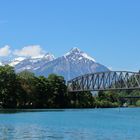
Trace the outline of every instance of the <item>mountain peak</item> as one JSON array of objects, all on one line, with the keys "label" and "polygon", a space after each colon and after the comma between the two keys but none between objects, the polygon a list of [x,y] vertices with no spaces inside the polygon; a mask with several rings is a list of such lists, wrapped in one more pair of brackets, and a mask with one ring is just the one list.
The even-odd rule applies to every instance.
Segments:
[{"label": "mountain peak", "polygon": [[79,48],[75,47],[74,47],[69,51],[72,52],[79,52],[80,54],[81,50]]},{"label": "mountain peak", "polygon": [[82,53],[82,52],[79,48],[73,47],[75,48],[72,48],[69,52],[64,55],[64,56],[68,56],[72,54],[77,54],[75,55]]},{"label": "mountain peak", "polygon": [[82,51],[78,48],[74,47],[75,48],[72,48],[69,52],[64,55],[64,57],[69,57],[73,59],[77,59],[78,60],[79,59],[80,61],[83,57],[83,59],[87,59],[95,62],[95,59],[89,56],[89,55]]}]

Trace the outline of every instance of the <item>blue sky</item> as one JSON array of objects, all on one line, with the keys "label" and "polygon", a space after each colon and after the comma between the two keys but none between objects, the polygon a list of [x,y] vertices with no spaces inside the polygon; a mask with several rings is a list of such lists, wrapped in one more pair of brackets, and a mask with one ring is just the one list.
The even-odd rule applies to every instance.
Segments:
[{"label": "blue sky", "polygon": [[[0,49],[4,48],[8,51],[7,54],[13,53],[16,55],[22,53],[20,52],[28,50],[26,46],[29,46],[30,49],[37,46],[37,51],[41,52],[44,51],[53,53],[56,57],[62,55],[68,51],[73,47],[77,47],[84,51],[95,58],[97,62],[99,62],[115,70],[123,70],[138,71],[140,68],[140,1],[138,0],[0,0]],[[5,52],[5,49],[0,52]],[[9,57],[5,55],[5,57]]]}]

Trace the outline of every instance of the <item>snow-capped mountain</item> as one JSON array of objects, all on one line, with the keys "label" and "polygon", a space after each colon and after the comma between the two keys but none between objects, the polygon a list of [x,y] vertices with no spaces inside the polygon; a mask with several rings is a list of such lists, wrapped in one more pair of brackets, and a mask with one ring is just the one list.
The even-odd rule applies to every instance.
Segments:
[{"label": "snow-capped mountain", "polygon": [[84,52],[77,48],[74,48],[69,51],[69,52],[62,56],[57,58],[54,58],[54,56],[52,54],[48,53],[47,54],[35,57],[26,58],[24,57],[19,57],[5,63],[4,62],[0,63],[0,65],[8,64],[14,67],[15,67],[16,72],[20,72],[24,70],[28,70],[35,73],[37,75],[43,75],[47,77],[48,75],[53,73],[64,76],[65,79],[68,80],[77,76],[89,73],[107,71],[109,71],[109,69],[103,65],[100,64],[96,62],[94,58],[91,57]]},{"label": "snow-capped mountain", "polygon": [[[16,72],[20,72],[24,70],[28,70],[33,72],[41,67],[43,67],[41,66],[55,59],[53,55],[49,53],[47,53],[47,54],[35,57],[26,58],[21,61],[15,65],[15,68]],[[11,65],[13,62],[10,63],[10,64]]]},{"label": "snow-capped mountain", "polygon": [[89,73],[105,71],[109,71],[110,70],[106,67],[98,63],[96,63],[95,59],[89,56],[85,53],[77,48],[74,48],[70,50],[71,51],[67,53],[61,57],[58,58],[54,60],[49,62],[42,67],[41,67],[34,72],[38,75],[42,75],[47,76],[52,73],[56,73],[56,74],[64,76],[66,80],[68,80],[72,78],[77,77],[77,76]]},{"label": "snow-capped mountain", "polygon": [[20,72],[24,70],[28,70],[33,71],[37,69],[46,63],[55,59],[53,55],[49,53],[44,54],[46,55],[42,55],[34,57],[17,57],[10,61],[11,60],[8,60],[0,62],[0,65],[5,65],[7,64],[13,67],[15,67],[16,72]]}]

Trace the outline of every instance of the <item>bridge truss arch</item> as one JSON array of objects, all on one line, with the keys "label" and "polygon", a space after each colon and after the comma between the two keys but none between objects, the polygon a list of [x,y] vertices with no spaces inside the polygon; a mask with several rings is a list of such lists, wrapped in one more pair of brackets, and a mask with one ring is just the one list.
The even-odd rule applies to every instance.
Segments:
[{"label": "bridge truss arch", "polygon": [[68,90],[68,92],[73,92],[90,91],[97,91],[114,90],[125,90],[136,89],[140,89],[140,73],[124,71],[106,71],[108,72],[104,72],[94,73],[88,74],[77,77],[67,82]]}]

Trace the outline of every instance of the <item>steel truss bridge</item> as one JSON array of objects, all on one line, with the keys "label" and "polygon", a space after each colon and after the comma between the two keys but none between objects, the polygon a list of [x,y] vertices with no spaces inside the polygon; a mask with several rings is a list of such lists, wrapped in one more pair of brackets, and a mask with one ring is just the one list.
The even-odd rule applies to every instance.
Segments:
[{"label": "steel truss bridge", "polygon": [[124,71],[106,71],[108,72],[104,72],[94,73],[88,74],[77,77],[67,82],[68,88],[68,92],[74,92],[91,91],[97,91],[114,90],[125,90],[140,89],[140,73]]}]

